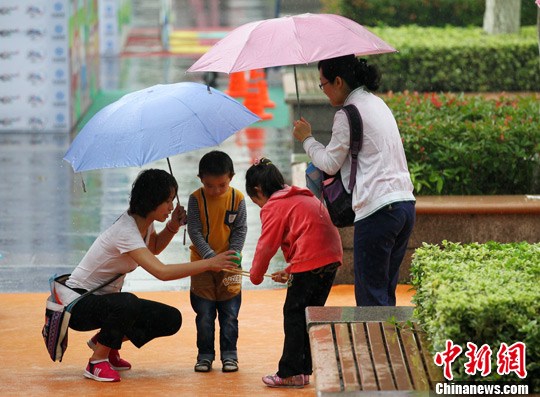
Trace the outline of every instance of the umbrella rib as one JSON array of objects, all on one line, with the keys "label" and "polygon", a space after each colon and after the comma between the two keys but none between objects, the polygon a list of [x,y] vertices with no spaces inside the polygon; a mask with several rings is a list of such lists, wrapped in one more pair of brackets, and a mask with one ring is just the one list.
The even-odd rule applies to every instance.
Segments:
[{"label": "umbrella rib", "polygon": [[[219,144],[216,137],[213,136],[208,130],[206,126],[199,116],[199,113],[191,108],[188,103],[185,102],[180,98],[172,96],[172,97],[184,106],[190,110],[203,128],[203,130],[207,138],[211,138],[209,139],[214,142],[215,146]],[[215,95],[215,93],[211,94],[209,95]],[[180,121],[177,125],[181,124]]]},{"label": "umbrella rib", "polygon": [[[352,28],[348,26],[340,19],[336,19],[335,21],[343,27],[351,32],[353,32]],[[367,28],[363,27],[366,31],[368,33],[373,35],[380,40],[383,40],[378,37],[379,36],[374,35],[371,31],[370,32]],[[376,48],[378,49],[380,48],[378,44],[374,43],[373,43]],[[393,47],[388,44],[391,48],[395,51],[394,47]],[[367,53],[363,55],[370,55],[370,53]]]},{"label": "umbrella rib", "polygon": [[298,40],[299,34],[298,36],[298,31],[297,26],[294,19],[294,16],[291,18],[293,26],[294,37],[297,38],[296,42],[298,43],[298,47],[300,51],[300,55],[302,59],[304,64],[308,64],[309,63],[308,59],[305,54],[305,51],[302,45],[300,40]]},{"label": "umbrella rib", "polygon": [[259,21],[259,23],[253,23],[253,27],[250,32],[249,34],[243,42],[243,44],[241,47],[241,49],[237,55],[235,60],[230,70],[235,70],[238,65],[238,62],[240,58],[241,60],[241,56],[247,48],[247,44],[250,40],[254,29],[255,30],[260,24],[264,22],[265,21]]}]

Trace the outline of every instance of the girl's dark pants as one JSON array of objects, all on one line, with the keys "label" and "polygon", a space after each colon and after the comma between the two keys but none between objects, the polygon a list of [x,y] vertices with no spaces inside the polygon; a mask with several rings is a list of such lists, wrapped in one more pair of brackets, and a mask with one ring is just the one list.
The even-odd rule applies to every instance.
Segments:
[{"label": "girl's dark pants", "polygon": [[392,203],[386,206],[364,219],[354,222],[354,261],[355,283],[355,296],[357,306],[396,306],[396,297],[395,293],[398,281],[399,271],[415,221],[415,203],[411,201]]},{"label": "girl's dark pants", "polygon": [[181,328],[182,316],[178,309],[158,302],[142,299],[131,293],[121,292],[102,295],[90,295],[77,302],[73,308],[69,326],[73,329],[79,331],[87,331],[101,328],[98,338],[98,342],[105,346],[115,349],[120,349],[124,336],[128,338],[135,346],[139,348],[151,340],[157,337],[173,335]]},{"label": "girl's dark pants", "polygon": [[306,324],[305,309],[309,306],[324,306],[331,289],[339,263],[333,263],[311,271],[291,274],[292,280],[289,284],[283,309],[285,338],[282,356],[279,362],[279,368],[277,375],[283,378],[301,374],[312,375],[312,364],[310,347]]}]

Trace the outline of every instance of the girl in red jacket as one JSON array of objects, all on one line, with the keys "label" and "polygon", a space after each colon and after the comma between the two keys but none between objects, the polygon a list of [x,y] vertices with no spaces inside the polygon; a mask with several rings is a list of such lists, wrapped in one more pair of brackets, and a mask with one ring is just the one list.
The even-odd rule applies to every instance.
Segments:
[{"label": "girl in red jacket", "polygon": [[261,379],[268,387],[293,387],[300,388],[309,383],[309,377],[312,373],[312,365],[310,348],[305,319],[305,309],[309,306],[324,306],[328,296],[338,267],[342,261],[342,246],[339,234],[329,217],[327,210],[321,203],[308,189],[291,186],[287,186],[281,173],[268,159],[262,158],[248,169],[246,175],[246,191],[252,201],[261,208],[260,215],[262,226],[261,235],[258,241],[250,273],[251,282],[257,285],[261,283],[270,261],[280,247],[289,266],[283,270],[272,274],[273,281],[289,283],[283,310],[285,335],[284,346],[277,374],[265,376]]}]

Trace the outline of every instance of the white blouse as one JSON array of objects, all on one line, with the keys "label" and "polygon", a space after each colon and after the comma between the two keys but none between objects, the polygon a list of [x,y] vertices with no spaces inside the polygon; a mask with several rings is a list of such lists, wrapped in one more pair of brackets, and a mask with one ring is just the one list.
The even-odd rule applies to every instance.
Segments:
[{"label": "white blouse", "polygon": [[[413,187],[407,165],[405,154],[396,121],[391,111],[382,99],[360,87],[351,92],[343,105],[354,104],[358,109],[363,121],[363,143],[358,158],[356,182],[353,191],[353,208],[356,214],[355,221],[365,218],[385,206],[394,202],[405,201],[416,201],[413,192]],[[348,119],[344,111],[340,109],[335,113],[331,139],[326,147],[312,137],[305,140],[303,146],[315,166],[328,174],[333,175],[340,170],[344,186],[347,190],[350,176],[351,158],[349,149],[350,143],[350,132]]]}]

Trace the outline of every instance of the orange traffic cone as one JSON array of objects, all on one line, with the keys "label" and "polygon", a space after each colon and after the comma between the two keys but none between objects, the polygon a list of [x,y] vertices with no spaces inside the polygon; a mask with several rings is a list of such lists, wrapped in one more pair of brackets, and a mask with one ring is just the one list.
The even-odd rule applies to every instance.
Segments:
[{"label": "orange traffic cone", "polygon": [[244,105],[263,120],[268,120],[273,118],[272,114],[265,113],[262,98],[260,94],[259,87],[259,78],[253,78],[250,72],[250,79],[248,85],[247,92],[245,96]]},{"label": "orange traffic cone", "polygon": [[230,74],[229,84],[229,88],[225,92],[229,95],[233,97],[245,97],[247,90],[247,84],[244,72],[235,72]]},{"label": "orange traffic cone", "polygon": [[263,107],[266,108],[275,108],[276,106],[275,102],[272,101],[269,96],[268,89],[268,85],[266,80],[262,80],[260,81],[259,82],[259,87],[260,93],[263,103]]},{"label": "orange traffic cone", "polygon": [[246,146],[248,147],[252,164],[258,158],[262,157],[263,150],[265,142],[265,130],[262,128],[249,127],[244,130],[246,138]]},{"label": "orange traffic cone", "polygon": [[250,80],[257,80],[265,79],[265,74],[263,69],[255,69],[250,71],[249,76]]},{"label": "orange traffic cone", "polygon": [[250,71],[250,79],[254,79],[258,82],[259,92],[261,99],[264,108],[275,108],[275,102],[271,101],[268,93],[268,85],[266,79],[266,75],[262,69],[258,69]]}]

